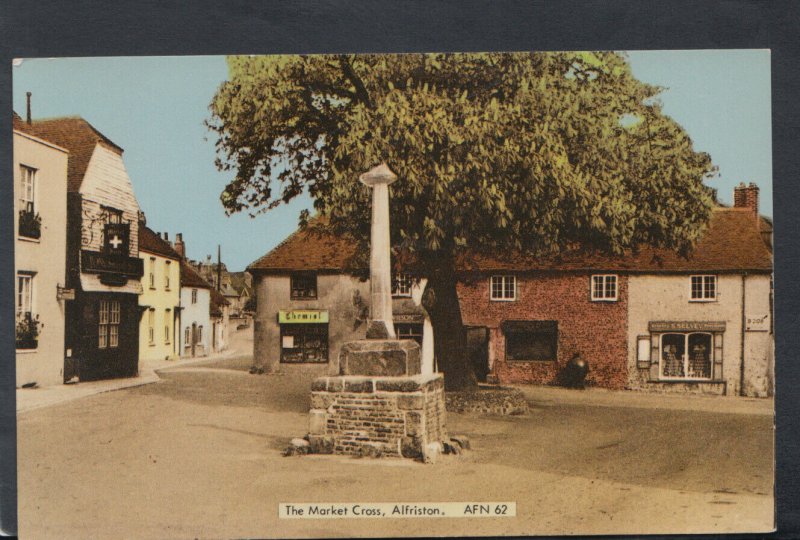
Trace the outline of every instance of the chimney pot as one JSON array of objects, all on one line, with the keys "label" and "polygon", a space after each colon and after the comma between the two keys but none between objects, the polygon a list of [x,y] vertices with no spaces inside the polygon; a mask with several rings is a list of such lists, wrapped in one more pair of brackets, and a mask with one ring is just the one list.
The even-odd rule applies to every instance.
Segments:
[{"label": "chimney pot", "polygon": [[32,93],[30,92],[26,92],[26,101],[27,105],[26,110],[26,121],[28,125],[32,125],[31,103],[31,99]]},{"label": "chimney pot", "polygon": [[169,241],[168,232],[165,231],[164,234],[164,240]]}]

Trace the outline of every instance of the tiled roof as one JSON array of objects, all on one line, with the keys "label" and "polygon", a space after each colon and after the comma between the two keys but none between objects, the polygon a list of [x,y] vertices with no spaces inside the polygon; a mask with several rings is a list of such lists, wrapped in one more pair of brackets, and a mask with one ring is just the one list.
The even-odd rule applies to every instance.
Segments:
[{"label": "tiled roof", "polygon": [[257,272],[270,272],[275,273],[283,271],[312,270],[321,271],[342,271],[346,268],[348,260],[355,254],[355,245],[345,239],[336,236],[306,229],[296,231],[271,251],[248,266],[247,270],[252,273]]},{"label": "tiled roof", "polygon": [[212,286],[207,282],[182,258],[180,261],[180,282],[182,287],[192,287],[197,288],[212,289]]},{"label": "tiled roof", "polygon": [[[750,209],[728,208],[716,208],[712,213],[707,229],[687,259],[674,251],[665,249],[643,248],[637,253],[628,253],[624,256],[611,256],[579,250],[568,251],[554,257],[533,257],[506,253],[501,256],[471,253],[461,258],[460,268],[484,272],[493,271],[560,271],[600,270],[647,273],[705,271],[711,272],[742,271],[770,271],[772,267],[772,255],[761,235],[762,222],[755,220]],[[270,252],[251,264],[247,269],[252,273],[280,273],[290,271],[344,271],[355,250],[353,243],[332,235],[297,231]]]},{"label": "tiled roof", "polygon": [[33,134],[69,150],[68,169],[68,191],[73,192],[79,191],[83,178],[92,155],[97,145],[102,144],[121,155],[123,150],[82,118],[77,116],[33,121]]},{"label": "tiled roof", "polygon": [[177,260],[181,259],[180,255],[173,249],[169,243],[161,238],[153,231],[140,223],[139,230],[139,250],[149,253],[158,255]]},{"label": "tiled roof", "polygon": [[13,129],[31,135],[36,135],[33,130],[33,127],[23,120],[17,113],[12,111],[12,125]]},{"label": "tiled roof", "polygon": [[470,262],[480,271],[499,270],[605,270],[639,272],[679,272],[702,271],[715,272],[738,271],[770,271],[772,267],[772,254],[761,237],[760,224],[749,209],[731,208],[713,210],[707,229],[687,259],[672,250],[644,247],[637,253],[629,253],[619,257],[609,256],[577,250],[563,253],[557,257],[538,259],[507,254],[502,257],[491,257],[475,255]]}]

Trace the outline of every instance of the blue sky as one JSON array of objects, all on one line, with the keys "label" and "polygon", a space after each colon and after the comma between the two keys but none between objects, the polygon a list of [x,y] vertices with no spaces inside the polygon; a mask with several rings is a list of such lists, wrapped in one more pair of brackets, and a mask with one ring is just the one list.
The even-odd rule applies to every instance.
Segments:
[{"label": "blue sky", "polygon": [[[25,60],[13,69],[14,110],[25,116],[25,91],[32,91],[33,118],[80,115],[124,149],[124,159],[138,199],[152,230],[184,233],[188,256],[197,259],[216,254],[217,243],[222,245],[222,258],[231,270],[240,270],[276,245],[295,229],[299,211],[311,205],[307,197],[252,219],[245,213],[227,217],[218,198],[231,175],[215,169],[214,137],[202,123],[209,117],[208,105],[217,88],[227,78],[227,67],[223,56],[198,57],[138,57],[41,59]],[[733,186],[741,181],[758,183],[761,188],[761,213],[772,216],[772,191],[769,52],[764,50],[733,50],[725,51],[646,51],[628,53],[634,74],[641,80],[667,88],[660,96],[665,112],[685,127],[695,143],[695,149],[710,153],[721,174],[709,184],[718,189],[721,201],[731,203]]]}]

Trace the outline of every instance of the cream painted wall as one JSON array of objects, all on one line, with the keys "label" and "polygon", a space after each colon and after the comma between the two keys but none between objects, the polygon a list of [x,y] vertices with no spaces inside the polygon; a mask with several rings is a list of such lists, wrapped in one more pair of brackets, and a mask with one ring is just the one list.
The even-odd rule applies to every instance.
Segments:
[{"label": "cream painted wall", "polygon": [[[254,318],[254,351],[255,363],[262,366],[271,372],[285,372],[315,370],[331,374],[339,374],[338,360],[341,346],[344,342],[365,338],[367,321],[357,322],[358,312],[353,296],[358,295],[362,304],[368,306],[370,297],[369,281],[344,274],[319,274],[317,278],[318,298],[311,300],[291,300],[290,295],[290,277],[274,275],[254,276],[254,292],[257,296],[258,308]],[[329,314],[329,363],[320,365],[306,364],[280,364],[280,327],[277,320],[279,310],[317,310],[327,310]],[[427,317],[423,323],[423,342],[421,350],[423,373],[434,372],[433,351],[433,329]],[[427,280],[412,285],[412,301],[419,306]]]},{"label": "cream painted wall", "polygon": [[[629,278],[628,353],[629,383],[631,387],[657,389],[649,380],[648,370],[637,369],[637,337],[650,334],[648,324],[652,321],[724,321],[726,326],[723,335],[723,379],[726,383],[726,394],[735,395],[739,393],[741,378],[740,372],[742,348],[742,275],[718,275],[717,281],[718,299],[711,302],[690,302],[690,275],[634,275]],[[769,353],[773,336],[770,332],[745,332],[745,364],[746,370],[745,389],[749,395],[766,395],[770,389],[771,357]],[[759,317],[769,313],[769,297],[770,279],[768,275],[756,274],[745,277],[746,307],[746,317]]]},{"label": "cream painted wall", "polygon": [[[34,273],[33,284],[32,312],[38,316],[42,325],[38,339],[38,346],[35,350],[16,351],[16,386],[36,381],[41,386],[63,384],[65,320],[65,300],[57,300],[57,286],[64,286],[66,274],[67,168],[68,154],[65,150],[20,132],[14,131],[13,139],[14,177],[14,216],[16,228],[20,208],[21,164],[37,170],[34,200],[35,210],[41,217],[41,236],[37,241],[15,236],[15,274],[20,271]],[[18,285],[15,277],[15,290]]]},{"label": "cream painted wall", "polygon": [[[139,297],[139,305],[149,307],[143,313],[140,320],[139,341],[140,360],[148,361],[170,359],[180,356],[180,347],[176,316],[176,309],[180,304],[180,264],[178,260],[140,250],[139,258],[143,259],[144,273],[141,283],[143,292]],[[150,340],[150,309],[153,313],[153,341]],[[169,327],[169,339],[167,340],[165,327]],[[151,271],[154,277],[152,288],[150,280]],[[167,276],[170,280],[167,288]]]}]

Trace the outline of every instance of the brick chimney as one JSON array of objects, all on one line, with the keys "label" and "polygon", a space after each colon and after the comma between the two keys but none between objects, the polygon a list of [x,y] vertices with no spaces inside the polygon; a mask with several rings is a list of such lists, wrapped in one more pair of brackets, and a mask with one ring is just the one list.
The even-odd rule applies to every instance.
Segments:
[{"label": "brick chimney", "polygon": [[751,182],[748,186],[742,182],[734,188],[734,208],[745,208],[750,209],[753,214],[754,218],[758,219],[759,215],[759,204],[758,200],[759,194],[759,187],[754,183]]},{"label": "brick chimney", "polygon": [[185,244],[183,240],[182,233],[176,233],[175,238],[174,250],[181,256],[181,258],[185,259]]}]

